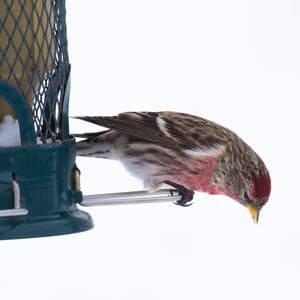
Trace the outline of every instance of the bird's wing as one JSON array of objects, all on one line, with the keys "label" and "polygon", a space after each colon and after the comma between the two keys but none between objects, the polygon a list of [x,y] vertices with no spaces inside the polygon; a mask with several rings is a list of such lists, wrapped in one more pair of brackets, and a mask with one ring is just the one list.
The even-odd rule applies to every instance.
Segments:
[{"label": "bird's wing", "polygon": [[210,126],[220,126],[205,119],[203,119],[193,116],[180,113],[170,112],[128,112],[126,113],[122,113],[117,116],[107,117],[90,116],[76,117],[76,118],[100,125],[137,138],[141,140],[157,144],[166,147],[183,150],[193,151],[187,154],[204,153],[208,153],[212,150],[219,149],[224,146],[224,139],[214,133],[216,128],[210,128]]},{"label": "bird's wing", "polygon": [[177,146],[174,140],[164,134],[159,128],[156,121],[159,113],[122,113],[117,116],[108,117],[96,116],[95,117],[91,116],[76,117],[76,118],[96,124],[137,138],[141,140],[154,143],[163,145],[167,147],[176,148]]}]

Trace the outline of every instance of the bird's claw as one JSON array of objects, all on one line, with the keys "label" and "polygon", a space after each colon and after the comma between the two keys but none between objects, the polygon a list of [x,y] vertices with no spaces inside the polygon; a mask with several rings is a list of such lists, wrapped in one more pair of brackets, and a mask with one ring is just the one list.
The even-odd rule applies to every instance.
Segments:
[{"label": "bird's claw", "polygon": [[176,206],[177,205],[184,207],[188,207],[192,205],[193,203],[194,202],[189,203],[185,203],[183,204],[182,205],[181,200],[177,200],[179,201],[173,202]]},{"label": "bird's claw", "polygon": [[188,203],[188,202],[192,201],[194,195],[194,191],[190,190],[185,187],[175,183],[168,181],[165,182],[165,183],[172,186],[178,190],[179,194],[182,198],[174,203],[174,204],[185,207],[191,206],[194,203]]},{"label": "bird's claw", "polygon": [[174,203],[177,205],[179,205],[185,207],[191,206],[194,203],[187,203],[191,201],[192,201],[194,195],[194,191],[187,189],[183,187],[178,189],[179,193],[182,197],[182,198]]}]

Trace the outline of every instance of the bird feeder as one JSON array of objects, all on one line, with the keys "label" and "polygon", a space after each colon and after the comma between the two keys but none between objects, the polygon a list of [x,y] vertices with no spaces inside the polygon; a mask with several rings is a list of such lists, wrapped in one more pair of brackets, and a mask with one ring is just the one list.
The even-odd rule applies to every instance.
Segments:
[{"label": "bird feeder", "polygon": [[85,212],[78,209],[76,204],[82,196],[80,192],[75,190],[73,182],[75,167],[74,138],[69,136],[68,119],[68,106],[70,86],[70,68],[67,49],[65,10],[65,1],[61,0],[54,1],[46,0],[7,0],[1,2],[0,17],[0,123],[5,115],[9,114],[18,119],[21,142],[20,146],[0,147],[0,239],[6,239],[57,235],[78,232],[90,229],[93,225],[91,217]]},{"label": "bird feeder", "polygon": [[0,124],[6,115],[10,115],[18,120],[21,144],[17,146],[0,146],[0,239],[9,239],[59,235],[84,231],[93,227],[93,222],[89,214],[78,209],[78,204],[88,206],[95,205],[120,204],[171,201],[177,201],[182,197],[173,190],[165,190],[154,193],[143,192],[137,192],[87,196],[83,198],[79,185],[79,171],[75,164],[75,139],[69,135],[68,110],[70,87],[70,67],[67,48],[65,8],[65,0],[52,1],[48,0],[0,0],[1,5],[0,10]]}]

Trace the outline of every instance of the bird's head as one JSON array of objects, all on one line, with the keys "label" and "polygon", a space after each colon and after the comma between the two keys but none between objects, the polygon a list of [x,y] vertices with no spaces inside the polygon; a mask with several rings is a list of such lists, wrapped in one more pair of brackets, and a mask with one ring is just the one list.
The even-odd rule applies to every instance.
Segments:
[{"label": "bird's head", "polygon": [[254,172],[249,175],[245,178],[245,184],[241,186],[238,196],[238,200],[243,206],[247,207],[255,223],[259,222],[258,221],[259,215],[261,209],[266,203],[268,201],[271,189],[271,181],[270,176],[266,168],[261,168],[258,172]]},{"label": "bird's head", "polygon": [[241,161],[230,165],[231,167],[226,166],[219,171],[213,181],[217,183],[212,192],[214,194],[218,194],[216,193],[224,194],[234,199],[245,207],[247,207],[255,223],[258,223],[259,213],[268,200],[271,190],[271,181],[269,173],[261,159],[256,154],[252,160]]}]

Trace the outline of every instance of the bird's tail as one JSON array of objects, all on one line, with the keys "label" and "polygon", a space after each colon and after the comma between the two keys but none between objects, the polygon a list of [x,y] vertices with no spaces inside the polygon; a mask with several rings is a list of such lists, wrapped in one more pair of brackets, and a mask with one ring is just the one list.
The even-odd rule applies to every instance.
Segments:
[{"label": "bird's tail", "polygon": [[108,134],[109,130],[105,131],[97,132],[78,134],[72,134],[74,137],[83,138],[85,139],[76,143],[76,155],[81,156],[91,157],[106,158],[111,158],[111,150],[113,145],[108,141],[108,137],[107,132]]}]

